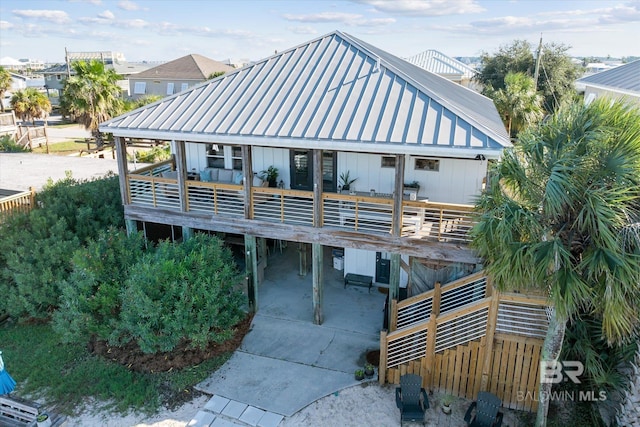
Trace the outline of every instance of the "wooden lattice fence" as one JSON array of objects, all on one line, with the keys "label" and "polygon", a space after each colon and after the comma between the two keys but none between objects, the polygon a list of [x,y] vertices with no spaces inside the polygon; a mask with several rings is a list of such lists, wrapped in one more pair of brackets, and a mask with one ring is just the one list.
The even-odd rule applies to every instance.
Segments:
[{"label": "wooden lattice fence", "polygon": [[535,410],[537,406],[535,399],[539,381],[539,359],[543,341],[548,326],[547,301],[541,297],[498,293],[489,283],[483,271],[443,286],[437,283],[434,290],[400,302],[392,301],[392,318],[390,332],[381,332],[380,382],[399,383],[400,376],[406,373],[414,373],[423,377],[423,385],[430,390],[435,390],[474,400],[479,391],[489,391],[501,398],[505,407],[523,410]]}]

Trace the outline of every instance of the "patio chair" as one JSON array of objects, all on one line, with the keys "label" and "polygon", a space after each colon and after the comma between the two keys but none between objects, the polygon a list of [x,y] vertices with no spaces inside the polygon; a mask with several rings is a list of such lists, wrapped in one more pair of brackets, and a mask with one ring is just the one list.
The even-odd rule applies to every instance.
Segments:
[{"label": "patio chair", "polygon": [[[479,392],[477,400],[473,402],[465,413],[464,420],[469,427],[501,427],[504,414],[498,411],[501,405],[501,400],[493,394],[488,392]],[[475,416],[471,420],[472,413],[475,408]]]},{"label": "patio chair", "polygon": [[425,410],[429,408],[429,401],[425,389],[421,387],[422,379],[419,375],[411,374],[401,375],[400,382],[400,387],[396,387],[396,406],[400,409],[401,417],[401,427],[403,421],[416,421],[424,423]]}]

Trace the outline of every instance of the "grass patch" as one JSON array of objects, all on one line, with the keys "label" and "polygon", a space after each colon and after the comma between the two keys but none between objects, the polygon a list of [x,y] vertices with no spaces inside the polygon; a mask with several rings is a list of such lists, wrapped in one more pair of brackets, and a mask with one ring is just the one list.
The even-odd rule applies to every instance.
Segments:
[{"label": "grass patch", "polygon": [[86,398],[93,398],[102,402],[109,402],[110,408],[123,413],[133,408],[150,414],[156,411],[162,406],[177,406],[193,397],[193,387],[217,369],[230,357],[231,353],[208,360],[196,366],[162,373],[146,373],[134,372],[119,364],[90,354],[84,346],[73,344],[60,344],[59,338],[48,324],[11,324],[0,327],[0,338],[6,369],[17,382],[16,396],[32,396],[44,399],[47,406],[67,415],[75,415],[81,410]]},{"label": "grass patch", "polygon": [[[49,144],[49,153],[59,155],[67,155],[80,152],[81,150],[86,149],[86,144],[84,141],[78,142],[71,140],[70,141],[58,142],[57,143]],[[34,147],[32,151],[33,153],[44,154],[46,153],[46,147],[47,146],[43,145],[39,147]]]}]

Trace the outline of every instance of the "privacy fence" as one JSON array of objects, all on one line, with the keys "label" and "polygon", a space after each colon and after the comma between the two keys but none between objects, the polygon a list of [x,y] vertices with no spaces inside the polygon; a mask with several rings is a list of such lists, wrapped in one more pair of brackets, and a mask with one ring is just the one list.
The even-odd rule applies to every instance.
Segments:
[{"label": "privacy fence", "polygon": [[411,373],[422,376],[424,388],[452,394],[469,399],[475,399],[479,391],[489,391],[501,398],[505,407],[531,411],[537,408],[536,394],[539,382],[539,360],[543,342],[548,326],[548,304],[546,298],[512,293],[499,293],[490,284],[483,271],[445,285],[436,284],[435,289],[399,302],[391,301],[392,319],[389,331],[380,332],[380,383],[398,383],[401,375]]}]

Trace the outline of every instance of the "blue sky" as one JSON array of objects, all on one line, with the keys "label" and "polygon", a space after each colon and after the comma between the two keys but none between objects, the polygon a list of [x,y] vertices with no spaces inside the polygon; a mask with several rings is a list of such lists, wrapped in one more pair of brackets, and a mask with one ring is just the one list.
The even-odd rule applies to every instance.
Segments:
[{"label": "blue sky", "polygon": [[63,62],[65,46],[69,51],[88,51],[109,50],[124,53],[127,60],[171,60],[194,52],[214,59],[241,58],[257,60],[335,30],[341,30],[400,57],[407,57],[429,49],[437,49],[450,56],[477,56],[483,51],[491,53],[516,39],[524,39],[536,46],[541,34],[545,42],[556,42],[572,47],[568,53],[573,56],[640,56],[640,0],[600,1],[472,0],[133,0],[3,0],[0,4],[0,57],[29,58],[50,62]]}]

